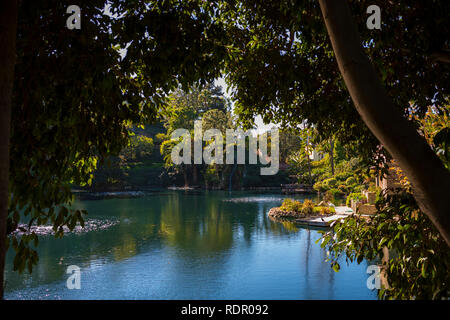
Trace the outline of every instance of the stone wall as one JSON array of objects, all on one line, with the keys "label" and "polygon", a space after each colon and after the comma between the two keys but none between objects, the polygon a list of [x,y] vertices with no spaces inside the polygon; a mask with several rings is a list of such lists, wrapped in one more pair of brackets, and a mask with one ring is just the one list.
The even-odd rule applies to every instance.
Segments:
[{"label": "stone wall", "polygon": [[390,163],[388,173],[387,175],[377,177],[375,181],[377,187],[380,187],[383,191],[388,192],[392,192],[392,190],[399,188],[403,187],[402,186],[399,182],[399,178],[395,171],[395,167],[392,163],[391,165]]}]

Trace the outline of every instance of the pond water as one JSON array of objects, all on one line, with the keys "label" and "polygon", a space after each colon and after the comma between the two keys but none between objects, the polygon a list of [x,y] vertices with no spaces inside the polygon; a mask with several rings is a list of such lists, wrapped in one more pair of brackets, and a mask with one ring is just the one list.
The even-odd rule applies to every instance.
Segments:
[{"label": "pond water", "polygon": [[[26,272],[20,275],[12,270],[13,251],[9,251],[7,257],[5,299],[376,299],[376,292],[366,288],[368,262],[346,265],[345,261],[341,261],[341,270],[337,273],[332,270],[329,262],[325,262],[326,252],[316,241],[320,236],[318,230],[298,227],[292,224],[275,222],[266,217],[270,208],[280,205],[284,195],[273,193],[260,194],[245,192],[193,192],[171,191],[144,195],[138,198],[75,201],[75,206],[89,211],[86,221],[87,228],[68,233],[61,239],[53,239],[50,227],[37,230],[42,235],[38,249],[40,259],[31,276]],[[69,290],[65,284],[69,276],[66,272],[69,265],[78,265],[81,270],[81,288]]]}]

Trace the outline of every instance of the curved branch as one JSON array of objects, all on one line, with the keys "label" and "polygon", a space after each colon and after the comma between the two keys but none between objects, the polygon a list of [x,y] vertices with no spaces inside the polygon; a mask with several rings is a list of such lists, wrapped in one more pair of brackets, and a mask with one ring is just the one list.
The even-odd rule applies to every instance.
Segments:
[{"label": "curved branch", "polygon": [[421,210],[429,217],[450,247],[450,208],[449,204],[450,173],[445,167],[423,138],[419,134],[410,122],[401,115],[399,108],[395,106],[378,79],[374,69],[364,51],[362,47],[357,28],[351,16],[350,10],[345,0],[319,0],[326,26],[341,73],[357,110],[368,127],[377,138],[397,161],[411,182],[415,198]]},{"label": "curved branch", "polygon": [[442,50],[441,51],[437,51],[432,53],[431,55],[434,60],[437,61],[446,63],[450,63],[450,52]]}]

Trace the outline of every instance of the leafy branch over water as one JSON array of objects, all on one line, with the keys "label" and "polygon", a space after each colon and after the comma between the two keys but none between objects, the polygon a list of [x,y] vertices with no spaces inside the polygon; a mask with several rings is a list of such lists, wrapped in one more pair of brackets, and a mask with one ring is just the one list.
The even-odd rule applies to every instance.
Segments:
[{"label": "leafy branch over water", "polygon": [[323,234],[320,246],[328,248],[334,271],[338,271],[340,267],[337,261],[339,257],[345,254],[347,262],[379,259],[383,257],[383,248],[388,248],[390,257],[384,261],[382,268],[386,275],[389,286],[381,289],[378,294],[381,299],[445,299],[449,297],[450,283],[450,252],[445,242],[436,229],[429,220],[419,209],[412,195],[405,191],[379,197],[376,203],[379,213],[369,219],[356,215],[349,217],[342,222],[338,220],[332,230]]}]

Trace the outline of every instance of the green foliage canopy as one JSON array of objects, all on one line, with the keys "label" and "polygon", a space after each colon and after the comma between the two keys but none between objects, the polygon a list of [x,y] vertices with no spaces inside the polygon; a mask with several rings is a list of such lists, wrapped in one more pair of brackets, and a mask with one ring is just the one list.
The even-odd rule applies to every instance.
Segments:
[{"label": "green foliage canopy", "polygon": [[[166,95],[180,84],[188,87],[198,80],[211,81],[219,76],[219,67],[226,50],[221,44],[223,34],[215,20],[213,9],[205,1],[108,1],[110,14],[105,14],[105,0],[81,1],[81,30],[68,30],[66,26],[68,1],[20,1],[17,37],[17,59],[13,97],[11,135],[10,200],[7,229],[18,259],[14,269],[23,270],[26,266],[30,271],[38,256],[31,246],[37,235],[21,236],[14,232],[20,228],[25,230],[33,224],[52,223],[57,236],[63,236],[63,225],[72,228],[78,223],[83,223],[83,215],[87,212],[73,211],[64,205],[72,202],[71,184],[82,185],[88,183],[98,162],[112,155],[117,155],[128,142],[128,129],[131,124],[148,123],[155,120],[157,112],[163,107]],[[120,49],[126,49],[126,55],[121,58]]]}]

